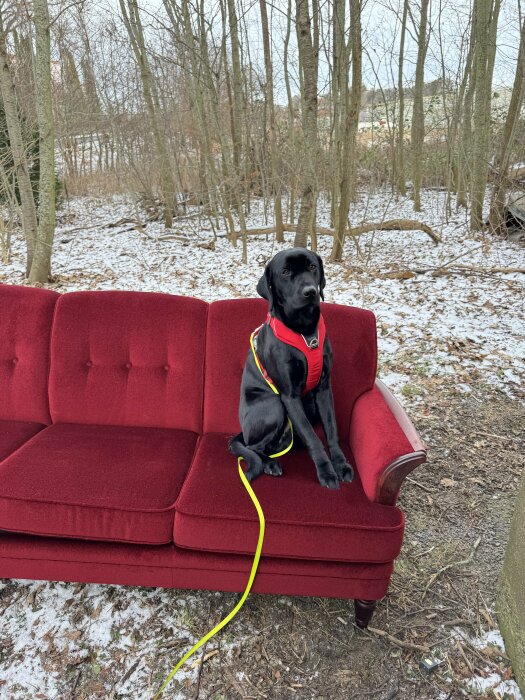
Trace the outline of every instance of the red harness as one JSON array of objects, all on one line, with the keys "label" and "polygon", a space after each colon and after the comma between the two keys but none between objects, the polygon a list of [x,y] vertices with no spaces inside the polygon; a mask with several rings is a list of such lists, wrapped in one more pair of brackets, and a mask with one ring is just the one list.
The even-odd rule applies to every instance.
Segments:
[{"label": "red harness", "polygon": [[[269,325],[277,339],[295,348],[304,354],[307,362],[307,378],[305,387],[302,394],[304,395],[314,389],[319,383],[321,377],[323,366],[323,351],[326,334],[324,318],[320,315],[318,326],[318,331],[317,344],[309,345],[303,335],[296,333],[279,320],[268,313],[265,324]],[[263,365],[259,361],[260,367],[264,377],[271,385],[275,386]],[[262,326],[253,333],[255,338]]]}]

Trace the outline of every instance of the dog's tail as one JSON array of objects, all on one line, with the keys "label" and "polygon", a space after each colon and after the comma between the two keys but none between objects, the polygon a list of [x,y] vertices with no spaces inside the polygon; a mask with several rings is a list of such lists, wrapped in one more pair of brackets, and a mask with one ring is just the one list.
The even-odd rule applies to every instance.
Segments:
[{"label": "dog's tail", "polygon": [[229,450],[237,457],[241,457],[248,463],[248,469],[246,472],[246,476],[249,482],[261,475],[264,471],[264,465],[260,456],[253,450],[246,446],[243,435],[244,434],[240,433],[229,441]]}]

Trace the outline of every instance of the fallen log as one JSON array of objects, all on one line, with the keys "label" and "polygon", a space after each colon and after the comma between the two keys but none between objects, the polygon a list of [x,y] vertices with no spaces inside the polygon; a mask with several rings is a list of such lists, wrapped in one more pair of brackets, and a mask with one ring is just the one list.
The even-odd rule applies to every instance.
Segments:
[{"label": "fallen log", "polygon": [[[356,237],[369,232],[376,231],[397,230],[401,231],[418,230],[425,232],[432,239],[434,243],[441,243],[441,238],[432,228],[425,224],[414,220],[404,219],[396,219],[388,221],[364,224],[347,229],[346,235]],[[251,229],[246,230],[246,235],[272,235],[277,232],[274,226]],[[332,228],[317,226],[316,231],[318,235],[323,235],[334,236],[335,232]],[[295,225],[287,224],[283,224],[283,231],[295,233],[297,228]],[[236,235],[241,236],[240,230]]]}]

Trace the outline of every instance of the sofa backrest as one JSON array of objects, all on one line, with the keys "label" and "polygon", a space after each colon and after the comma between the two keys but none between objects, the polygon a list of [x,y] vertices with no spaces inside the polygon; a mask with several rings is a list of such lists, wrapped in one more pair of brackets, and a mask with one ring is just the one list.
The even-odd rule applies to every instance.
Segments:
[{"label": "sofa backrest", "polygon": [[0,289],[0,420],[7,420],[37,422],[46,424],[50,422],[47,392],[47,384],[49,361],[49,339],[54,308],[58,297],[57,293],[44,289],[1,284]]},{"label": "sofa backrest", "polygon": [[50,412],[53,422],[64,422],[187,429],[197,432],[201,431],[206,317],[209,305],[196,299],[165,294],[121,291],[88,291],[63,294],[57,303],[51,339],[51,365],[49,383]]},{"label": "sofa backrest", "polygon": [[[249,347],[249,335],[266,318],[268,303],[261,299],[239,299],[213,302],[209,308],[207,328],[204,414],[204,431],[234,434],[240,431],[238,412],[241,378]],[[321,309],[326,322],[327,334],[332,344],[334,357],[332,379],[335,408],[340,437],[347,436],[349,428],[351,413],[355,400],[364,392],[373,387],[377,368],[377,346],[375,316],[368,310],[324,303]]]}]

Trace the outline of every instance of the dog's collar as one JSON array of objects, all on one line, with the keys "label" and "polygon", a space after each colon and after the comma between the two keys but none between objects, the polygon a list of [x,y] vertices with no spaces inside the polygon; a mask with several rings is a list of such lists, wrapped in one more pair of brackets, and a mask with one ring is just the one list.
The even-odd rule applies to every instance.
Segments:
[{"label": "dog's collar", "polygon": [[[301,339],[308,350],[314,350],[324,343],[324,320],[321,314],[316,331],[311,337],[307,337],[303,334],[295,332],[274,316],[268,313],[266,320],[266,324],[270,326],[276,337],[280,340],[290,345],[299,346],[298,349],[303,350],[302,344],[299,339]],[[323,337],[321,342],[320,331],[322,325]]]}]

